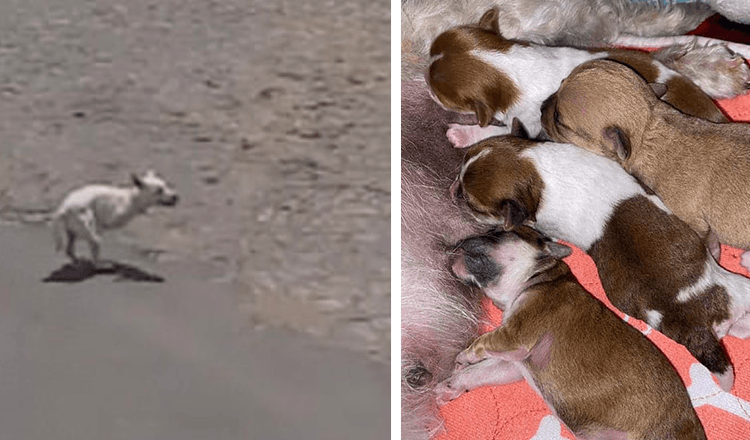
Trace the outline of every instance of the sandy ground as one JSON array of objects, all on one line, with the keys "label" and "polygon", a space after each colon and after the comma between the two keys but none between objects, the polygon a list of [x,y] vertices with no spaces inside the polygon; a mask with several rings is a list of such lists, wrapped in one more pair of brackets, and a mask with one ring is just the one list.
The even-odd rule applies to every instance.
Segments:
[{"label": "sandy ground", "polygon": [[[16,330],[0,335],[0,352],[17,354],[7,368],[18,368],[15,382],[3,381],[14,393],[0,392],[4,411],[14,408],[12,395],[22,399],[13,425],[23,434],[12,438],[39,438],[83,414],[117,390],[131,399],[103,410],[102,429],[129,424],[128,411],[150,412],[130,386],[99,392],[76,410],[73,384],[106,384],[120,364],[127,371],[130,342],[119,355],[99,351],[114,343],[115,331],[97,327],[110,324],[138,332],[145,344],[153,325],[159,343],[136,359],[157,365],[175,349],[174,364],[193,343],[207,348],[200,362],[238,352],[226,374],[236,382],[231,404],[241,408],[248,391],[262,406],[290,375],[282,369],[247,372],[258,361],[315,367],[324,390],[344,380],[334,374],[343,360],[360,363],[386,391],[390,337],[390,144],[390,3],[319,0],[262,2],[250,0],[134,0],[130,2],[74,0],[9,0],[0,4],[0,237],[3,292],[0,301],[20,308],[3,311]],[[69,189],[91,182],[126,184],[130,173],[154,168],[174,185],[182,199],[175,209],[157,209],[106,237],[102,256],[164,277],[164,284],[118,282],[104,274],[73,284],[39,282],[66,261],[52,253],[52,240],[41,223]],[[222,313],[231,314],[237,340],[211,351],[226,329],[206,337],[197,322],[221,321]],[[70,431],[70,438],[117,438],[89,422],[92,431]],[[65,328],[80,336],[77,357],[63,347]],[[255,384],[274,384],[266,394],[238,384],[251,377]],[[210,404],[189,403],[190,414],[217,410]],[[178,390],[198,377],[187,374],[168,385]],[[387,394],[371,394],[372,407],[383,409]],[[50,404],[36,393],[61,386]],[[142,433],[162,433],[157,415]],[[76,378],[56,375],[57,361],[67,366]],[[213,310],[210,304],[219,291],[225,304]],[[347,385],[357,388],[368,378],[349,378]],[[49,313],[55,325],[34,324]],[[360,408],[343,400],[331,408]],[[243,411],[231,414],[240,429]],[[144,379],[144,391],[160,389]],[[206,384],[203,393],[221,395]],[[136,438],[192,438],[140,435]],[[149,395],[157,410],[158,391]],[[94,370],[104,357],[108,368]],[[388,418],[384,410],[371,415]]]},{"label": "sandy ground", "polygon": [[4,252],[0,272],[3,283],[0,307],[0,438],[23,440],[50,439],[182,439],[321,439],[383,439],[389,431],[388,373],[381,364],[349,350],[322,345],[311,336],[279,328],[253,332],[236,306],[236,288],[229,282],[216,280],[217,268],[198,262],[154,263],[115,243],[108,243],[111,256],[141,270],[166,278],[162,283],[117,282],[114,275],[100,275],[79,283],[43,283],[39,281],[59,259],[38,253],[49,242],[45,229],[5,224],[0,227],[0,243],[12,252]]}]

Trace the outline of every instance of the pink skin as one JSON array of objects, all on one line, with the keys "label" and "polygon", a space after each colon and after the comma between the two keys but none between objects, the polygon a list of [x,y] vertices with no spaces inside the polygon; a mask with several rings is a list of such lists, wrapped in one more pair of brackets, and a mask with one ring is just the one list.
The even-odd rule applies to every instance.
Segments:
[{"label": "pink skin", "polygon": [[501,385],[520,381],[524,379],[522,374],[518,368],[514,364],[499,357],[491,357],[472,365],[467,365],[454,371],[453,375],[436,386],[437,405],[441,406],[456,398],[465,392],[482,386]]},{"label": "pink skin", "polygon": [[506,135],[510,133],[510,128],[506,126],[500,126],[490,125],[486,127],[481,127],[478,125],[470,125],[450,124],[446,134],[448,140],[452,143],[455,148],[466,148],[482,140],[495,136]]}]

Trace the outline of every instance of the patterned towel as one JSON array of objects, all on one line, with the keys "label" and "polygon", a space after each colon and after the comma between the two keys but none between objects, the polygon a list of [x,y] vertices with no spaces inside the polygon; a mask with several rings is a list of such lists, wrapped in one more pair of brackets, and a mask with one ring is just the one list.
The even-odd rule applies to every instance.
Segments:
[{"label": "patterned towel", "polygon": [[[627,316],[616,310],[606,298],[593,261],[578,248],[566,261],[585,288],[630,324],[640,330],[665,353],[672,362],[686,384],[690,397],[703,424],[709,440],[750,440],[750,340],[742,340],[732,337],[725,337],[723,341],[735,369],[736,381],[731,393],[723,392],[714,381],[708,370],[698,362],[685,348],[669,339],[640,320]],[[464,394],[441,409],[441,414],[444,418],[447,431],[437,436],[437,440],[545,440],[574,439],[573,435],[551,412],[547,405],[531,388],[525,381],[501,386],[480,388]],[[723,245],[721,265],[734,272],[749,275],[739,264],[740,250]],[[502,312],[488,301],[484,303],[494,324],[500,325]],[[746,111],[750,117],[750,97],[742,97],[747,104]]]}]

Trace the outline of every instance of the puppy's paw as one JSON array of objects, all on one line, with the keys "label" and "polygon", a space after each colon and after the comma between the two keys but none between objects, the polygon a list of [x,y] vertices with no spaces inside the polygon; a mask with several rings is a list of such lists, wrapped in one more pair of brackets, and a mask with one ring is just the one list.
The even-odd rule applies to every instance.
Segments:
[{"label": "puppy's paw", "polygon": [[476,126],[472,126],[455,124],[450,124],[448,129],[446,133],[447,138],[455,148],[465,148],[473,144],[472,139],[471,129]]},{"label": "puppy's paw", "polygon": [[456,368],[457,370],[466,366],[475,364],[480,362],[488,357],[486,352],[483,348],[477,349],[471,346],[459,354],[456,359]]},{"label": "puppy's paw", "polygon": [[455,148],[466,148],[480,141],[495,136],[510,134],[510,128],[503,126],[498,126],[492,125],[485,127],[481,127],[477,125],[471,125],[449,124],[449,128],[446,133],[447,138]]},{"label": "puppy's paw", "polygon": [[441,407],[458,397],[466,391],[458,387],[453,383],[453,378],[451,377],[442,382],[437,385],[435,389],[436,397],[436,402],[439,407]]},{"label": "puppy's paw", "polygon": [[728,99],[745,94],[750,88],[750,68],[743,57],[735,53],[723,44],[703,47],[693,52],[688,52],[681,60],[694,68],[694,82],[710,96],[715,99]]}]

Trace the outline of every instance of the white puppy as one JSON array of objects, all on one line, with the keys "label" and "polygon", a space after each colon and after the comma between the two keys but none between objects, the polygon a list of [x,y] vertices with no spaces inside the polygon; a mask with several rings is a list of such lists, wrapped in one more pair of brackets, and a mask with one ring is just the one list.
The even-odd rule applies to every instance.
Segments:
[{"label": "white puppy", "polygon": [[98,263],[100,244],[99,231],[124,227],[136,215],[145,213],[148,207],[155,205],[173,206],[178,202],[178,197],[174,190],[169,187],[164,180],[150,170],[143,176],[132,175],[133,187],[119,187],[97,184],[84,186],[71,192],[63,201],[53,217],[52,223],[56,246],[58,252],[65,246],[67,254],[74,262],[78,261],[74,249],[76,239],[80,238],[88,242],[94,267]]}]

